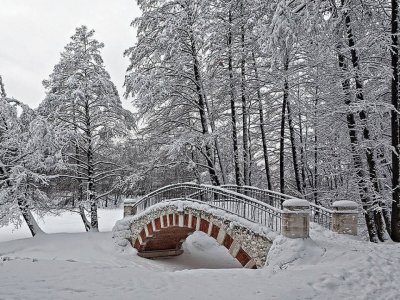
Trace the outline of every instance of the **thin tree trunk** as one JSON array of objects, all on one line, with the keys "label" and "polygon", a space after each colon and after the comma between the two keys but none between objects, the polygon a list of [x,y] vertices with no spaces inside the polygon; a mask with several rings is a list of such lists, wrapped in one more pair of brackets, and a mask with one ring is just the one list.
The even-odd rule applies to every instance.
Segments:
[{"label": "thin tree trunk", "polygon": [[223,185],[227,183],[227,177],[224,163],[222,157],[224,156],[221,153],[221,148],[220,150],[219,144],[216,137],[215,142],[216,155],[218,156],[218,161],[221,171]]},{"label": "thin tree trunk", "polygon": [[[90,231],[91,227],[90,223],[87,218],[85,213],[83,201],[83,194],[82,179],[78,178],[77,181],[78,186],[77,190],[78,194],[78,201],[79,213],[82,221],[84,225],[86,231]],[[78,171],[80,167],[79,150],[78,141],[78,131],[76,121],[76,109],[75,100],[73,103],[73,119],[75,138],[75,150],[76,176],[79,177],[78,172]]]},{"label": "thin tree trunk", "polygon": [[317,124],[318,120],[317,118],[318,94],[318,87],[316,87],[316,94],[314,106],[314,200],[315,204],[318,204],[318,181],[319,177],[318,172],[318,141]]},{"label": "thin tree trunk", "polygon": [[[249,174],[248,178],[249,184],[247,185],[252,186],[252,174],[253,164],[252,147],[251,134],[250,130],[250,126],[248,127],[249,145],[249,160],[250,164],[249,167]],[[249,117],[248,124],[250,124],[250,114]],[[251,105],[250,106],[251,108]]]},{"label": "thin tree trunk", "polygon": [[[227,180],[226,172],[222,157],[221,151],[217,137],[214,138],[215,153],[214,157],[215,157],[218,159],[218,163],[220,167],[222,178],[223,185],[224,184],[226,184]],[[212,117],[209,115],[211,127],[212,132],[215,132],[215,123]],[[206,97],[204,97],[206,105],[207,110],[209,111]],[[215,159],[214,161],[214,166],[215,164]]]},{"label": "thin tree trunk", "polygon": [[[32,235],[33,236],[41,234],[44,234],[40,227],[37,223],[31,212],[28,204],[26,199],[24,198],[18,198],[17,203],[21,213]],[[12,183],[9,179],[9,172],[5,166],[1,163],[0,170],[0,174],[1,174],[6,178],[7,178],[5,181],[9,189],[12,187]]]},{"label": "thin tree trunk", "polygon": [[[196,48],[194,40],[193,34],[192,32],[191,39],[191,49],[193,61],[193,69],[196,85],[196,89],[198,96],[198,104],[203,136],[207,139],[209,135],[208,121],[207,119],[205,98],[202,89],[202,83],[197,55]],[[208,140],[205,145],[205,154],[209,173],[212,184],[219,186],[220,182],[216,172],[214,163],[212,157],[212,149]]]},{"label": "thin tree trunk", "polygon": [[[242,118],[243,126],[242,130],[243,142],[243,156],[244,166],[243,170],[244,178],[244,185],[250,185],[249,180],[249,173],[250,163],[249,150],[248,119],[247,121],[248,115],[248,105],[246,96],[245,77],[245,66],[246,62],[245,53],[245,36],[244,21],[242,17],[241,24],[241,90],[242,112]],[[243,1],[241,1],[241,11],[243,16],[244,7],[243,6]]]},{"label": "thin tree trunk", "polygon": [[295,139],[294,126],[291,111],[290,102],[288,98],[286,103],[287,107],[287,115],[289,127],[290,138],[292,151],[292,155],[294,171],[295,176],[296,186],[297,189],[300,194],[303,194],[302,188],[299,171],[299,166],[297,154],[297,149]]},{"label": "thin tree trunk", "polygon": [[2,76],[0,74],[0,96],[6,98],[4,97],[8,97],[7,96],[5,89],[4,84],[2,80]]},{"label": "thin tree trunk", "polygon": [[79,213],[85,228],[85,229],[87,232],[90,231],[91,227],[91,225],[88,219],[87,219],[83,205],[84,204],[79,204]]},{"label": "thin tree trunk", "polygon": [[265,129],[264,125],[264,115],[262,101],[259,81],[258,72],[254,52],[252,52],[253,65],[254,69],[257,88],[257,95],[258,105],[260,124],[260,129],[263,149],[263,153],[265,168],[267,183],[268,190],[272,190],[272,185],[270,172],[269,161],[267,145]]},{"label": "thin tree trunk", "polygon": [[288,56],[286,53],[284,61],[284,79],[283,98],[281,118],[280,141],[279,163],[280,169],[280,192],[283,193],[285,192],[285,180],[284,175],[285,177],[284,162],[284,148],[285,128],[285,124],[286,108],[289,92],[289,88],[287,75],[289,63]]},{"label": "thin tree trunk", "polygon": [[232,17],[232,13],[229,9],[229,20],[228,43],[228,70],[229,76],[230,98],[231,117],[232,125],[232,134],[234,161],[235,177],[236,185],[241,186],[242,184],[239,159],[239,153],[237,132],[236,109],[235,103],[234,84],[233,76],[232,53],[232,33],[231,29]]},{"label": "thin tree trunk", "polygon": [[85,110],[86,123],[86,127],[87,159],[87,184],[88,202],[90,203],[91,225],[90,231],[98,232],[98,222],[97,205],[95,197],[94,169],[92,139],[91,123],[89,107],[89,101],[90,100],[86,99]]},{"label": "thin tree trunk", "polygon": [[[301,179],[302,189],[303,195],[306,195],[306,176],[305,172],[306,160],[305,150],[304,149],[305,147],[303,139],[303,132],[301,116],[300,111],[299,114],[299,125],[300,145],[300,154],[301,174]],[[306,135],[306,139],[307,141],[307,137]]]},{"label": "thin tree trunk", "polygon": [[400,242],[400,205],[399,174],[399,122],[397,113],[398,107],[398,87],[399,83],[398,70],[399,54],[398,31],[398,4],[397,0],[391,0],[391,9],[392,13],[391,20],[391,65],[392,69],[391,92],[391,100],[393,107],[391,114],[391,142],[393,151],[392,152],[392,201],[391,224],[391,230],[390,232],[392,240],[396,242]]},{"label": "thin tree trunk", "polygon": [[22,215],[33,237],[34,236],[39,235],[44,233],[41,229],[37,223],[30,210],[26,200],[24,199],[18,199],[18,205]]}]

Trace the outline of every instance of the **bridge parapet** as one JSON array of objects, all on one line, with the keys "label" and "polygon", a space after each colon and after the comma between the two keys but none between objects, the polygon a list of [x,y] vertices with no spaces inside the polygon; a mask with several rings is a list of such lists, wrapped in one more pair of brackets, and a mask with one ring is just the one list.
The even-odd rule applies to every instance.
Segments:
[{"label": "bridge parapet", "polygon": [[126,212],[139,213],[149,207],[162,202],[166,200],[178,198],[188,199],[202,202],[214,207],[224,210],[230,213],[241,217],[248,220],[268,227],[275,231],[280,232],[281,228],[281,218],[282,210],[257,199],[220,187],[208,185],[200,185],[192,183],[182,183],[164,187],[153,192],[140,199],[139,201],[132,205],[128,202],[127,206],[132,206],[125,210]]},{"label": "bridge parapet", "polygon": [[[224,185],[222,187],[251,197],[275,207],[283,210],[283,203],[288,200],[303,200],[292,196],[273,191],[261,189],[256,187],[250,186]],[[339,219],[340,217],[338,215],[334,216],[334,211],[336,210],[333,205],[334,210],[330,209],[323,206],[308,202],[309,206],[309,214],[310,220],[330,230],[339,232],[333,228],[333,218]],[[345,230],[340,230],[339,234],[340,233],[345,233]],[[355,207],[359,206],[354,202],[352,202]]]}]

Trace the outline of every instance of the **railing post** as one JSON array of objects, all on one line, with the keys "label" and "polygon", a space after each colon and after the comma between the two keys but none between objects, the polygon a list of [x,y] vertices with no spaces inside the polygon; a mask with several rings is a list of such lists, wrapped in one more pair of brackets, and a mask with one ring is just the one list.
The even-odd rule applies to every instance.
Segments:
[{"label": "railing post", "polygon": [[289,238],[309,238],[309,224],[310,206],[308,200],[294,199],[290,199],[283,202],[282,225],[282,235]]},{"label": "railing post", "polygon": [[124,217],[131,216],[136,214],[136,206],[133,205],[137,202],[136,201],[135,199],[126,199],[124,202]]},{"label": "railing post", "polygon": [[342,234],[357,235],[358,211],[358,204],[352,201],[343,200],[334,202],[332,206],[333,210],[332,217],[332,230],[337,233]]}]

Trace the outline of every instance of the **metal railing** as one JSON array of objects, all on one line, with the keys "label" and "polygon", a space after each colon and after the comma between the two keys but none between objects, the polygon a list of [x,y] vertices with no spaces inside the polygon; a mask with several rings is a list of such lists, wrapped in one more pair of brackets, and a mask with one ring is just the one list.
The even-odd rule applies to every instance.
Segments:
[{"label": "metal railing", "polygon": [[[222,188],[237,192],[238,193],[246,195],[268,204],[276,208],[283,209],[283,201],[297,198],[277,192],[261,189],[256,187],[248,186],[227,185],[223,185]],[[310,203],[310,220],[330,230],[332,226],[332,210],[329,209],[322,206]]]},{"label": "metal railing", "polygon": [[[281,217],[284,201],[297,198],[277,192],[276,192],[248,186],[224,185],[220,187],[208,185],[201,185],[193,183],[180,183],[163,187],[145,196],[132,205],[137,213],[138,213],[155,204],[168,200],[186,199],[207,204],[211,206],[239,216],[253,222],[267,226],[276,231],[281,232]],[[316,204],[310,203],[310,220],[328,229],[332,228],[332,210]]]},{"label": "metal railing", "polygon": [[207,204],[212,207],[220,209],[248,220],[255,223],[264,225],[276,231],[281,232],[281,218],[282,210],[268,203],[251,197],[247,195],[223,188],[209,185],[200,185],[192,183],[181,183],[163,187],[143,197],[133,205],[133,209],[138,213],[155,204],[168,200],[179,200],[184,199]]},{"label": "metal railing", "polygon": [[310,220],[328,229],[332,229],[332,215],[333,211],[329,209],[322,206],[311,203],[310,204]]},{"label": "metal railing", "polygon": [[246,195],[268,204],[276,208],[283,209],[282,203],[286,200],[295,198],[278,192],[268,190],[264,190],[256,187],[248,186],[226,185],[222,185],[221,187],[238,193]]}]

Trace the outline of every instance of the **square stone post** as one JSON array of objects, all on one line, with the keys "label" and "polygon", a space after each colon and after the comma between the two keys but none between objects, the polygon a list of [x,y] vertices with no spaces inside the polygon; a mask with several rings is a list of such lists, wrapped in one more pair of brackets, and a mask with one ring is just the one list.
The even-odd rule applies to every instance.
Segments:
[{"label": "square stone post", "polygon": [[124,217],[131,216],[132,216],[136,214],[136,206],[134,206],[136,202],[136,200],[134,199],[126,199],[124,202]]},{"label": "square stone post", "polygon": [[308,200],[295,199],[291,199],[283,202],[282,225],[282,235],[289,238],[309,238],[309,224],[310,206]]},{"label": "square stone post", "polygon": [[337,233],[342,234],[357,235],[358,211],[358,204],[352,201],[343,200],[334,202],[332,206],[333,210],[332,217],[332,230]]}]

